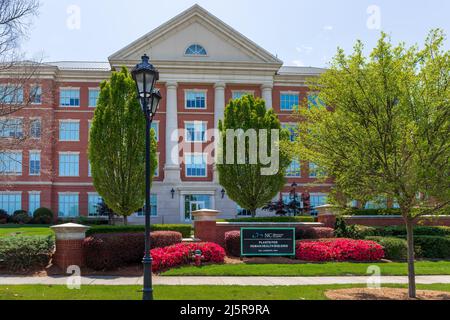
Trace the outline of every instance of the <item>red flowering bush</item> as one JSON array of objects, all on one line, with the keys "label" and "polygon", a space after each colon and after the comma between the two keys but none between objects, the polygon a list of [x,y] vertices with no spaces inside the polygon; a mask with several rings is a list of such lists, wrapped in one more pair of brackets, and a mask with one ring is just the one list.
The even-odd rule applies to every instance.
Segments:
[{"label": "red flowering bush", "polygon": [[241,253],[241,240],[240,231],[231,231],[226,233],[225,234],[225,238],[226,250],[229,256],[230,255],[236,257],[240,257]]},{"label": "red flowering bush", "polygon": [[202,250],[203,262],[208,263],[223,263],[225,256],[225,249],[214,243],[183,243],[164,248],[160,248],[151,250],[151,254],[153,259],[153,263],[152,268],[153,272],[161,272],[161,271],[176,267],[189,264],[193,261],[193,257],[196,250]]},{"label": "red flowering bush", "polygon": [[296,257],[298,260],[322,262],[325,261],[376,261],[381,260],[384,256],[384,251],[382,246],[373,241],[344,239],[332,239],[334,240],[310,241],[298,241],[296,249]]}]

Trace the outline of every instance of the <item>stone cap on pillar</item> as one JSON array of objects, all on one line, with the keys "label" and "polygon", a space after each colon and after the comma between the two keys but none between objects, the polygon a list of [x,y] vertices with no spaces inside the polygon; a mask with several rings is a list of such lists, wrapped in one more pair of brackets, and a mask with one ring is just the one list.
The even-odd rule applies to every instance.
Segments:
[{"label": "stone cap on pillar", "polygon": [[329,215],[337,215],[339,207],[330,204],[327,204],[313,208],[318,212],[318,216]]},{"label": "stone cap on pillar", "polygon": [[207,209],[203,209],[201,210],[200,210],[192,212],[192,216],[194,217],[194,222],[197,221],[217,221],[217,218],[220,213],[220,212],[216,210]]},{"label": "stone cap on pillar", "polygon": [[86,235],[86,231],[91,228],[90,227],[78,224],[70,223],[66,223],[68,224],[63,224],[50,227],[55,233],[56,237],[56,240],[81,240],[85,239]]}]

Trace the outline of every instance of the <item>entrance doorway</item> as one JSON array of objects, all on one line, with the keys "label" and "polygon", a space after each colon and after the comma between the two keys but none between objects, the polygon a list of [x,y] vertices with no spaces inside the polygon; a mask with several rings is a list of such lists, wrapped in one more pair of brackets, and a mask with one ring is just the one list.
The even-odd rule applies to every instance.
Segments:
[{"label": "entrance doorway", "polygon": [[186,195],[185,198],[185,222],[188,223],[192,222],[192,212],[193,212],[204,209],[209,209],[211,201],[210,200],[210,196],[208,195]]}]

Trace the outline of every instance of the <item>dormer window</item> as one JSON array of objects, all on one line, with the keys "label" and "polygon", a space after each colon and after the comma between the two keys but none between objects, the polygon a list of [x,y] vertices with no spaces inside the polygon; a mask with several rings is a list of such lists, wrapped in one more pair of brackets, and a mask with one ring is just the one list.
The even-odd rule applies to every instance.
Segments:
[{"label": "dormer window", "polygon": [[186,49],[185,55],[192,56],[206,56],[207,54],[207,52],[204,47],[198,44],[193,44]]}]

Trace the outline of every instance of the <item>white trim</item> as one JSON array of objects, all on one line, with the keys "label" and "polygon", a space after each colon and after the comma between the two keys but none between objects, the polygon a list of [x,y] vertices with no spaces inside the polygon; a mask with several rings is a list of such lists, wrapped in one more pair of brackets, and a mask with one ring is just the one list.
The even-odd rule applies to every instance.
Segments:
[{"label": "white trim", "polygon": [[81,192],[73,192],[67,191],[69,192],[58,192],[58,195],[78,195],[79,197],[80,193]]},{"label": "white trim", "polygon": [[23,191],[0,191],[0,195],[3,194],[18,194],[22,195],[23,193]]},{"label": "white trim", "polygon": [[[208,176],[208,155],[207,153],[199,152],[185,152],[184,155],[185,172],[185,176],[188,178],[207,178]],[[205,165],[205,175],[203,176],[191,176],[187,174],[188,166],[186,160],[188,155],[191,156],[193,155],[194,157],[198,156],[202,155],[201,156],[206,158]]]},{"label": "white trim", "polygon": [[39,191],[28,191],[28,194],[31,195],[39,195],[43,192]]},{"label": "white trim", "polygon": [[[207,110],[208,108],[208,89],[184,89],[184,109],[187,110]],[[187,100],[188,102],[187,96],[189,92],[202,93],[206,94],[205,95],[205,107],[203,108],[188,108],[187,105]]]},{"label": "white trim", "polygon": [[[95,108],[98,106],[91,106],[90,103],[90,91],[94,91],[95,90],[99,92],[100,95],[100,89],[101,91],[100,87],[89,87],[88,90],[88,108]],[[80,102],[81,104],[81,101]]]},{"label": "white trim", "polygon": [[[185,57],[197,57],[195,58],[202,57],[209,57],[208,51],[204,45],[198,42],[197,42],[189,44],[184,50],[183,55]],[[206,54],[207,55],[193,54],[186,54],[186,52],[192,45],[197,45],[202,47],[205,50]]]},{"label": "white trim", "polygon": [[246,95],[244,94],[249,94],[253,95],[254,98],[255,96],[255,90],[248,90],[242,89],[239,89],[235,90],[231,90],[231,98],[234,99],[233,97],[235,93],[240,93]]},{"label": "white trim", "polygon": [[[185,142],[194,143],[204,143],[208,142],[208,121],[196,120],[190,120],[188,121],[184,121],[185,140]],[[198,124],[202,125],[205,124],[205,135],[204,133],[205,139],[200,141],[192,140],[188,140],[187,137],[189,136],[187,130],[187,124],[194,124],[194,126]]]},{"label": "white trim", "polygon": [[[28,162],[29,168],[28,172],[29,176],[35,177],[37,176],[41,176],[42,163],[41,154],[41,150],[29,150],[29,157]],[[39,156],[39,173],[37,174],[32,174],[31,171],[31,155],[33,154],[38,154]]]}]

